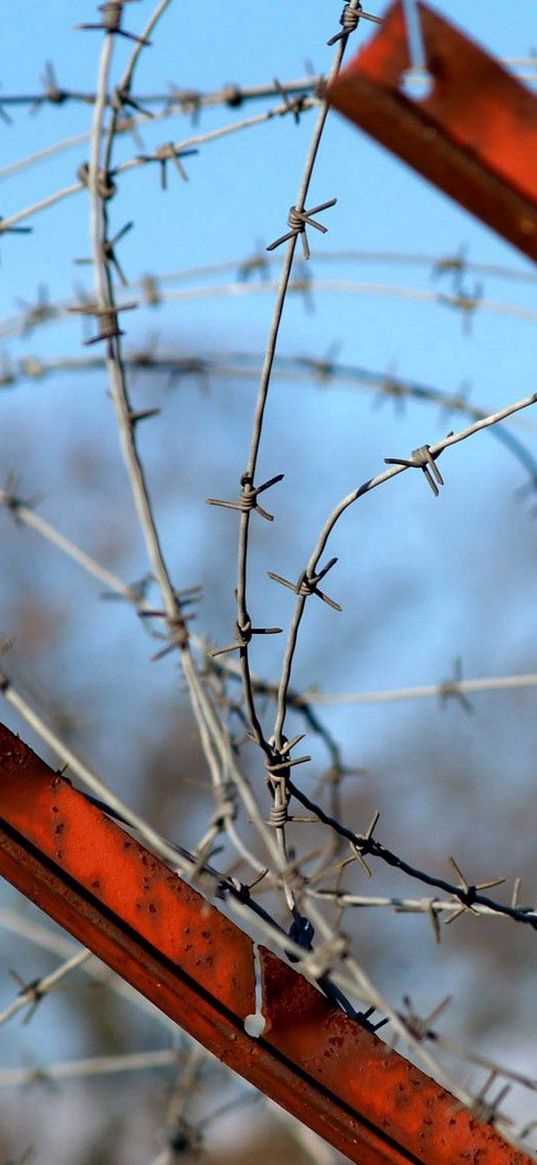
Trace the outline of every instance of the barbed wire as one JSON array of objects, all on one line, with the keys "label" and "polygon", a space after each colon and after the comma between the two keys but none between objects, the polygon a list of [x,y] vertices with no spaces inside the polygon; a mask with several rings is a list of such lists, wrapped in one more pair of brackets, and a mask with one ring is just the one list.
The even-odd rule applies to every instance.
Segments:
[{"label": "barbed wire", "polygon": [[443,479],[436,465],[437,456],[448,448],[495,424],[523,408],[527,408],[537,401],[537,394],[533,394],[475,422],[457,433],[450,433],[445,439],[434,444],[421,446],[406,458],[385,458],[392,468],[369,479],[350,493],[335,506],[324,525],[306,566],[296,582],[292,582],[273,572],[268,572],[270,577],[294,591],[297,597],[288,635],[277,699],[277,709],[274,734],[282,736],[288,707],[287,695],[291,681],[291,675],[298,637],[307,599],[315,595],[337,609],[341,609],[319,589],[318,584],[337,561],[334,557],[320,570],[319,564],[333,530],[345,511],[358,500],[395,476],[410,469],[421,469],[434,493],[438,494],[438,483],[443,486]]},{"label": "barbed wire", "polygon": [[[532,283],[537,277],[531,272],[500,265],[469,261],[462,248],[456,254],[438,256],[401,252],[349,251],[329,251],[316,254],[316,263],[330,262],[373,263],[388,262],[429,268],[430,277],[449,275],[452,280],[452,295],[428,292],[432,301],[458,308],[466,321],[484,304],[489,310],[516,315],[520,306],[484,301],[482,288],[465,291],[462,282],[464,274],[478,273],[494,277]],[[140,279],[128,280],[118,268],[123,285],[142,295],[142,301],[154,308],[174,296],[173,291],[165,291],[170,284],[189,282],[228,272],[234,272],[238,275],[235,284],[215,285],[193,289],[191,295],[219,294],[223,285],[224,293],[229,294],[239,285],[247,282],[257,273],[263,283],[267,283],[269,269],[276,259],[265,251],[259,251],[247,258],[222,262],[155,275],[145,275]],[[0,337],[5,338],[11,335],[25,335],[57,320],[74,308],[89,307],[91,301],[86,297],[80,302],[80,296],[61,301],[51,301],[45,287],[39,287],[36,304],[24,304],[20,313],[0,324]],[[297,281],[292,281],[292,287],[307,296],[311,294],[311,277],[304,266]],[[310,361],[320,375],[337,372],[337,361]],[[353,283],[353,287],[359,292],[366,292],[370,285]],[[402,295],[415,293],[413,288],[400,288]],[[386,292],[396,294],[398,289],[388,287]],[[115,241],[132,225],[127,224]],[[167,145],[164,161],[172,147]],[[340,286],[345,289],[349,281],[343,281]],[[185,295],[180,289],[175,295]],[[113,263],[118,263],[114,252]],[[328,286],[321,282],[317,286]]]},{"label": "barbed wire", "polygon": [[153,1051],[89,1057],[80,1060],[60,1062],[43,1066],[18,1069],[0,1069],[0,1087],[15,1087],[39,1084],[49,1085],[54,1082],[75,1079],[86,1079],[90,1077],[137,1071],[143,1071],[173,1067],[185,1057],[185,1053],[172,1049],[158,1049]]},{"label": "barbed wire", "polygon": [[[167,158],[178,158],[197,147],[223,138],[240,131],[264,124],[276,117],[284,117],[294,112],[287,102],[283,102],[268,111],[242,119],[232,124],[191,136],[180,142],[170,142],[148,154],[137,155],[120,163],[109,172],[108,176],[112,182],[125,173],[139,168],[151,162],[160,163]],[[84,170],[82,179],[58,190],[28,207],[0,218],[0,235],[18,229],[20,223],[76,194],[81,193],[87,184]],[[319,104],[317,99],[307,97],[302,104],[303,112]]]},{"label": "barbed wire", "polygon": [[[319,76],[281,83],[277,81],[266,85],[241,87],[235,84],[223,86],[213,93],[197,93],[193,90],[185,91],[177,90],[174,97],[170,94],[164,108],[158,111],[148,111],[123,117],[118,123],[116,135],[130,134],[136,139],[141,129],[184,113],[190,114],[193,125],[198,122],[202,110],[224,105],[231,109],[237,108],[250,101],[285,94],[288,111],[297,115],[306,108],[304,101],[307,96],[314,105],[323,78]],[[0,180],[4,180],[35,165],[88,142],[90,137],[89,131],[84,131],[38,150],[0,168]],[[134,107],[151,103],[153,99],[151,95],[140,99],[130,98],[129,102]],[[115,97],[107,98],[107,105],[112,106]],[[0,115],[3,103],[0,99]]]},{"label": "barbed wire", "polygon": [[11,974],[16,979],[20,989],[17,997],[0,1015],[0,1025],[5,1023],[24,1008],[30,1007],[25,1020],[30,1019],[44,996],[57,989],[63,979],[92,956],[90,951],[82,950],[70,958],[48,975],[26,984],[16,971]]},{"label": "barbed wire", "polygon": [[[78,945],[57,932],[33,919],[26,918],[18,911],[0,906],[0,927],[40,948],[60,957],[66,962],[74,960],[77,955],[82,953]],[[93,956],[87,960],[80,959],[78,966],[84,974],[140,1010],[144,1011],[161,1024],[176,1030],[176,1025],[147,999]]]},{"label": "barbed wire", "polygon": [[[145,276],[146,303],[272,293],[275,299],[244,470],[240,473],[237,499],[209,501],[239,513],[235,638],[232,644],[216,649],[193,636],[189,624],[196,588],[177,589],[164,553],[138,440],[138,425],[156,410],[132,408],[127,372],[145,367],[179,376],[230,375],[229,358],[213,364],[209,356],[160,359],[155,354],[130,356],[124,349],[118,314],[135,306],[116,291],[115,278],[127,283],[114,250],[130,224],[112,238],[109,227],[109,204],[124,173],[153,164],[164,185],[170,164],[185,178],[182,160],[200,145],[278,116],[293,115],[320,104],[315,92],[295,97],[277,81],[269,96],[283,96],[282,103],[262,114],[163,146],[114,165],[115,141],[124,129],[125,110],[141,104],[132,94],[136,64],[169,0],[161,0],[140,36],[122,30],[120,0],[117,27],[104,29],[97,83],[92,98],[93,122],[89,160],[78,173],[79,182],[1,220],[0,233],[20,230],[19,223],[76,192],[88,197],[95,297],[71,306],[96,322],[90,344],[103,344],[104,356],[76,367],[106,367],[126,473],[148,557],[149,572],[139,584],[127,585],[36,513],[9,487],[1,491],[0,503],[109,589],[129,601],[160,643],[155,660],[173,652],[179,661],[212,786],[214,812],[193,852],[168,842],[109,789],[106,781],[61,740],[4,670],[0,674],[1,695],[106,809],[131,826],[158,856],[211,897],[223,898],[242,921],[291,958],[339,1005],[357,1015],[343,992],[387,1016],[395,1039],[403,1039],[431,1072],[480,1118],[504,1127],[509,1119],[499,1110],[506,1088],[492,1101],[489,1092],[498,1076],[535,1089],[535,1081],[466,1051],[440,1036],[433,1025],[443,1005],[423,1019],[405,999],[404,1011],[386,1001],[352,951],[340,925],[344,910],[375,905],[428,914],[438,939],[442,914],[451,922],[461,913],[508,918],[537,929],[537,911],[518,905],[519,881],[507,906],[481,893],[503,879],[471,884],[450,858],[457,881],[449,882],[412,865],[376,840],[377,814],[363,834],[349,829],[342,821],[338,787],[345,772],[337,742],[320,723],[312,706],[323,701],[321,693],[294,691],[291,681],[306,600],[315,596],[338,612],[341,607],[323,588],[336,559],[320,564],[334,527],[348,507],[378,486],[409,469],[419,469],[435,495],[445,483],[437,461],[448,447],[511,418],[537,401],[535,392],[489,414],[467,404],[460,394],[441,394],[429,387],[325,361],[295,357],[286,364],[277,355],[280,327],[288,296],[338,292],[398,297],[456,308],[466,322],[482,310],[534,321],[533,308],[487,301],[478,287],[469,292],[459,280],[471,267],[462,256],[442,258],[433,274],[455,276],[453,290],[444,292],[338,280],[313,280],[294,264],[297,243],[309,260],[308,231],[327,232],[317,217],[335,205],[335,197],[310,208],[308,194],[328,110],[321,104],[294,204],[283,233],[268,249],[287,244],[278,281],[250,282],[252,273],[267,274],[259,256],[238,270],[234,283],[162,290],[163,278]],[[256,677],[251,660],[255,635],[277,634],[280,628],[255,625],[250,609],[256,595],[249,553],[252,513],[271,521],[259,498],[282,479],[280,472],[256,484],[268,397],[274,375],[293,371],[322,384],[338,377],[361,382],[397,402],[410,397],[446,405],[472,418],[472,424],[434,444],[424,444],[406,456],[385,458],[391,467],[353,489],[328,515],[306,566],[296,580],[270,571],[270,577],[296,594],[279,681],[273,686]],[[449,900],[377,899],[349,894],[340,883],[345,866],[357,863],[366,874],[373,858],[449,896]],[[292,777],[294,767],[311,761],[295,753],[304,736],[285,736],[286,717],[291,709],[305,717],[309,728],[323,737],[333,768],[318,797],[327,794],[329,809],[305,794]],[[192,1147],[185,1107],[202,1063],[192,1056],[180,1080],[171,1117],[172,1130],[159,1160],[169,1160],[175,1134]],[[535,675],[468,681],[456,674],[452,680],[420,689],[428,695],[463,697],[466,691],[535,684]],[[489,1072],[476,1096],[443,1068],[436,1054],[440,1047]],[[7,387],[19,376],[37,377],[68,369],[67,362],[26,358],[15,366],[14,379],[8,362],[1,382]],[[247,868],[252,884],[214,869],[209,860],[220,836],[228,843],[238,869]],[[36,305],[25,307],[19,318],[25,331],[58,317],[56,309],[41,292]],[[126,36],[136,44],[118,86],[113,87],[113,32]],[[364,15],[357,0],[350,0],[348,21],[333,40],[337,43],[330,78],[338,71],[352,28]],[[259,748],[265,769],[263,782],[245,776],[241,753],[245,732]],[[324,843],[300,851],[289,839],[291,827],[313,822],[323,827]],[[51,987],[44,978],[22,986],[20,1008],[36,1003]],[[509,433],[505,438],[536,484],[537,474],[533,455]],[[67,99],[51,73],[41,103],[60,104]],[[259,904],[263,883],[279,897],[274,915]],[[230,701],[226,683],[240,675],[243,701]],[[214,104],[242,105],[242,90],[223,98]],[[315,944],[301,942],[299,924],[316,932]],[[147,589],[153,583],[160,589],[160,607],[149,602]],[[243,735],[238,741],[230,728],[233,715],[239,715]],[[76,1074],[77,1068],[56,1064],[57,1075]],[[276,704],[272,732],[266,695]],[[242,834],[244,825],[252,826],[253,843]],[[252,373],[239,353],[235,366]],[[52,986],[69,972],[58,967]],[[401,262],[420,262],[423,257],[407,256]],[[315,859],[314,872],[304,872]]]},{"label": "barbed wire", "polygon": [[[533,322],[537,319],[537,311],[523,305],[505,303],[467,295],[450,294],[404,286],[336,279],[306,278],[302,275],[290,283],[288,292],[301,294],[332,293],[398,299],[439,305],[459,311],[465,320],[478,311]],[[167,292],[165,297],[168,302],[176,302],[216,298],[248,298],[277,292],[277,285],[270,281],[255,283],[238,281],[227,284],[209,285],[186,289],[179,289]]]},{"label": "barbed wire", "polygon": [[427,698],[435,698],[442,702],[471,693],[516,690],[537,685],[537,673],[526,673],[517,675],[501,676],[491,676],[469,679],[452,678],[435,684],[417,686],[413,687],[369,692],[331,693],[309,690],[301,696],[295,696],[294,706],[299,706],[301,701],[306,705],[331,705],[384,703]]},{"label": "barbed wire", "polygon": [[[290,281],[287,294],[301,296],[309,307],[314,294],[356,295],[405,300],[442,306],[459,312],[464,325],[479,312],[530,322],[537,320],[537,311],[524,305],[487,299],[481,296],[453,294],[404,286],[335,279],[316,279],[302,273]],[[152,276],[146,276],[138,283],[142,294],[142,304],[154,308],[162,303],[184,302],[217,298],[249,298],[271,294],[277,290],[277,284],[266,279],[257,283],[245,282],[242,278],[227,284],[208,284],[192,288],[162,289],[159,280]],[[75,297],[56,305],[43,298],[17,315],[0,323],[0,339],[29,334],[44,324],[56,321],[69,312],[91,314],[91,301]],[[118,296],[118,310],[126,310],[127,305],[132,306],[125,298]],[[319,360],[319,370],[323,362]]]},{"label": "barbed wire", "polygon": [[[184,89],[170,81],[167,91],[129,94],[128,103],[136,111],[150,105],[162,105],[164,115],[177,111],[195,116],[202,109],[221,105],[235,107],[251,100],[256,100],[273,96],[282,90],[289,94],[318,90],[324,79],[323,74],[287,81],[250,85],[227,83],[212,91],[207,92],[192,88]],[[35,113],[48,104],[53,109],[70,102],[74,104],[93,105],[96,100],[96,92],[82,91],[59,85],[54,64],[46,60],[43,73],[40,78],[41,90],[28,94],[1,94],[0,107],[4,112],[11,107],[30,106],[30,112]],[[537,84],[537,57],[503,57],[503,62],[517,77]],[[106,97],[106,104],[112,109],[117,103],[117,98],[114,94]],[[0,178],[4,174],[0,169]],[[152,110],[151,117],[156,116]]]},{"label": "barbed wire", "polygon": [[[484,418],[489,410],[470,403],[463,392],[451,393],[388,373],[377,372],[329,360],[309,357],[275,357],[272,375],[289,379],[293,375],[302,382],[308,382],[308,373],[313,376],[313,384],[324,385],[346,383],[368,390],[393,401],[397,408],[406,400],[414,399],[438,405],[446,415],[452,412],[460,412],[477,420]],[[230,358],[224,353],[216,356],[159,354],[143,350],[126,354],[124,358],[125,367],[133,372],[139,369],[167,374],[172,384],[178,380],[196,377],[204,385],[208,377],[257,379],[260,356],[236,353]],[[104,367],[104,360],[98,357],[62,358],[43,359],[33,356],[0,365],[0,387],[12,387],[23,379],[36,380],[59,373],[90,371]],[[512,452],[528,473],[530,488],[537,484],[537,461],[529,449],[512,433],[502,426],[491,430],[493,435]],[[512,423],[530,431],[537,427],[534,423],[513,416]],[[151,415],[155,415],[161,410],[154,410]]]}]

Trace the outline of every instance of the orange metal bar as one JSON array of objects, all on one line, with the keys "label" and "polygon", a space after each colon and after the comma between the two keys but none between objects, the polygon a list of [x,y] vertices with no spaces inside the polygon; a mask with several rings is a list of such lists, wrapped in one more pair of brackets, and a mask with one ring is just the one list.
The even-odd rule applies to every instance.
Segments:
[{"label": "orange metal bar", "polygon": [[326,90],[326,98],[334,107],[477,216],[532,259],[537,261],[537,99],[496,61],[422,2],[418,5],[428,69],[434,81],[430,95],[418,102],[401,91],[401,79],[410,64],[403,6],[399,0],[388,10],[381,29]]},{"label": "orange metal bar", "polygon": [[219,1058],[360,1165],[464,1165],[479,1159],[479,1165],[530,1165],[528,1156],[505,1143],[491,1126],[478,1123],[469,1113],[458,1109],[454,1098],[358,1023],[348,1018],[286,963],[264,948],[259,949],[262,972],[262,1011],[267,1023],[262,1037],[254,1040],[244,1032],[244,1019],[256,1011],[253,944],[250,938],[45,764],[18,738],[0,725],[0,872],[24,893]]}]

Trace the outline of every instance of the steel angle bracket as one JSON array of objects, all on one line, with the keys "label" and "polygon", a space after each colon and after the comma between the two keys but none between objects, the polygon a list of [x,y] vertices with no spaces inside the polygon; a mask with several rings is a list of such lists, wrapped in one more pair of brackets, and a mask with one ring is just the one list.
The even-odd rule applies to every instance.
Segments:
[{"label": "steel angle bracket", "polygon": [[454,1098],[360,1024],[333,1007],[315,987],[265,948],[257,949],[262,970],[261,1009],[265,1019],[265,1032],[257,1040],[245,1034],[244,1019],[257,1011],[253,944],[251,938],[50,768],[17,737],[0,724],[0,873],[217,1057],[360,1165],[467,1165],[470,1159],[482,1165],[529,1165],[530,1158],[501,1139],[495,1130],[458,1107]]},{"label": "steel angle bracket", "polygon": [[537,261],[537,99],[494,59],[422,2],[417,4],[427,65],[432,81],[431,92],[421,101],[405,95],[401,88],[402,78],[410,64],[403,4],[398,0],[387,12],[380,30],[326,89],[325,95],[330,104],[532,259]]}]

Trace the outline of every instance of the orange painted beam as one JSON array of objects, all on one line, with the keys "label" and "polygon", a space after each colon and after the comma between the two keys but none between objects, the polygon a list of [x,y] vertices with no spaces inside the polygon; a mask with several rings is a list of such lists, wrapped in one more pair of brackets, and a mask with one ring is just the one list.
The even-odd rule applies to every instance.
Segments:
[{"label": "orange painted beam", "polygon": [[463,1165],[479,1160],[479,1165],[529,1165],[531,1159],[502,1140],[492,1127],[480,1123],[458,1107],[454,1098],[364,1027],[346,1016],[284,961],[262,947],[258,949],[262,972],[261,1007],[266,1023],[262,1037],[254,1040],[245,1033],[244,1020],[256,1011],[253,940],[228,919],[44,763],[19,738],[0,725],[0,873],[215,1055],[360,1165]]},{"label": "orange painted beam", "polygon": [[400,83],[410,63],[403,5],[399,0],[386,13],[381,30],[372,38],[326,90],[326,98],[333,106],[532,259],[537,261],[537,98],[499,63],[425,4],[418,4],[427,67],[432,79],[432,91],[421,101],[404,94]]}]

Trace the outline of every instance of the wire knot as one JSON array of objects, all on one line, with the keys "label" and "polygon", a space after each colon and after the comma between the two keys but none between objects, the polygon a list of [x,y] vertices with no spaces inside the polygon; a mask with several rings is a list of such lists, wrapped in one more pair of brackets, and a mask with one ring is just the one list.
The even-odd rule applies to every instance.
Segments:
[{"label": "wire knot", "polygon": [[357,27],[361,18],[365,19],[377,24],[382,24],[382,19],[371,14],[364,12],[360,0],[353,6],[349,3],[345,4],[339,20],[342,30],[327,41],[328,46],[332,46],[341,40],[345,40]]},{"label": "wire knot", "polygon": [[359,1],[354,9],[348,2],[345,6],[340,17],[340,22],[345,33],[349,33],[355,30],[359,23],[362,6]]},{"label": "wire knot", "polygon": [[231,108],[237,108],[241,106],[244,100],[244,95],[239,85],[233,83],[229,83],[222,88],[222,98],[226,105]]},{"label": "wire knot", "polygon": [[[105,173],[103,169],[99,169],[97,176],[97,192],[100,198],[104,201],[110,200],[117,192],[117,187],[110,173]],[[81,163],[76,172],[76,175],[84,187],[89,188],[89,175],[90,169],[88,161]]]},{"label": "wire knot", "polygon": [[277,829],[283,827],[286,823],[288,819],[288,802],[286,801],[279,804],[274,803],[271,809],[270,816],[270,825]]},{"label": "wire knot", "polygon": [[302,211],[298,211],[296,207],[292,206],[289,211],[287,222],[293,232],[300,232],[304,231],[308,216]]},{"label": "wire knot", "polygon": [[[241,507],[243,512],[250,512],[257,508],[258,489],[254,488],[252,480],[249,475],[243,475],[240,480],[241,488]],[[266,511],[262,511],[269,520],[273,520],[273,516],[268,515]]]},{"label": "wire knot", "polygon": [[309,576],[305,570],[300,577],[296,587],[296,591],[299,596],[308,597],[315,593],[317,579],[315,575]]}]

